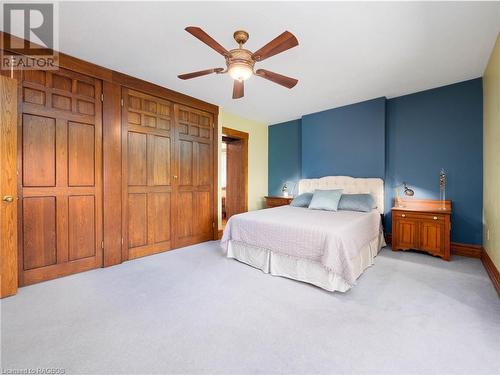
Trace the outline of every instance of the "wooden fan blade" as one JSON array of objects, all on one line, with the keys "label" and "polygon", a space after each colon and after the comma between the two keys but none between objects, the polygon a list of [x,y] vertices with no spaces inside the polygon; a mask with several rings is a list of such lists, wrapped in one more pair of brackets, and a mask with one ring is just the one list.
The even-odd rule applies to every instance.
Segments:
[{"label": "wooden fan blade", "polygon": [[287,30],[280,35],[267,44],[257,51],[253,53],[252,57],[256,61],[261,61],[282,52],[294,47],[299,44],[297,38]]},{"label": "wooden fan blade", "polygon": [[185,80],[206,75],[213,73],[219,73],[223,71],[225,69],[221,68],[216,68],[212,69],[209,69],[195,72],[178,75],[178,78]]},{"label": "wooden fan blade", "polygon": [[255,73],[256,75],[266,79],[290,89],[294,87],[298,82],[298,80],[293,78],[289,77],[276,73],[263,69],[258,69]]},{"label": "wooden fan blade", "polygon": [[190,26],[185,28],[185,30],[210,47],[225,57],[228,53],[228,51],[199,27]]},{"label": "wooden fan blade", "polygon": [[236,80],[234,80],[233,89],[233,94],[232,98],[234,99],[238,99],[243,97],[244,95],[244,81]]}]

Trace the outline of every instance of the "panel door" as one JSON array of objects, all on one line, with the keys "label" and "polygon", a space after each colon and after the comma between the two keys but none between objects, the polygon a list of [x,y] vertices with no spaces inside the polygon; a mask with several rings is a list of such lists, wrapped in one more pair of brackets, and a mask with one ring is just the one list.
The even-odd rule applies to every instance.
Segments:
[{"label": "panel door", "polygon": [[418,249],[418,242],[417,233],[418,227],[417,222],[413,220],[398,219],[395,223],[397,234],[397,240],[396,247],[402,249]]},{"label": "panel door", "polygon": [[226,215],[227,219],[236,214],[242,213],[246,211],[245,181],[244,168],[245,168],[244,161],[244,148],[242,139],[227,142],[227,156],[226,201]]},{"label": "panel door", "polygon": [[125,251],[130,259],[152,254],[171,249],[171,234],[172,175],[171,166],[173,150],[173,129],[171,117],[172,105],[169,101],[139,92],[124,88],[122,92],[123,102],[122,122],[123,188],[123,233]]},{"label": "panel door", "polygon": [[176,193],[175,197],[174,222],[175,247],[180,247],[213,239],[214,222],[213,211],[214,204],[213,199],[214,180],[213,149],[214,138],[213,133],[214,120],[212,114],[181,105],[175,103],[174,107],[176,130],[176,160],[174,181]]},{"label": "panel door", "polygon": [[442,254],[444,247],[444,225],[438,222],[425,220],[420,223],[420,248],[429,252],[433,254]]},{"label": "panel door", "polygon": [[19,225],[20,229],[19,250],[19,279],[21,286],[102,266],[102,127],[101,82],[92,78],[66,70],[61,69],[57,71],[24,71],[20,85],[21,112],[19,137],[20,181]]}]

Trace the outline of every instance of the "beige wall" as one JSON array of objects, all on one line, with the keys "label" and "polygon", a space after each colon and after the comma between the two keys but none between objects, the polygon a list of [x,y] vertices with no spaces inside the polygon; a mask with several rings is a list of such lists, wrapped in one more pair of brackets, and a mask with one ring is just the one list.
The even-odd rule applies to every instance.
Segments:
[{"label": "beige wall", "polygon": [[500,269],[500,33],[497,37],[496,44],[492,53],[487,67],[483,77],[483,104],[484,108],[483,149],[483,167],[484,171],[483,198],[483,239],[484,247],[490,257],[498,269]]},{"label": "beige wall", "polygon": [[[222,127],[225,127],[249,133],[248,160],[248,210],[254,210],[259,209],[264,207],[264,196],[267,195],[268,187],[268,128],[266,124],[246,119],[240,117],[226,112],[221,109],[219,115],[218,121],[219,129],[219,135],[222,135]],[[219,196],[218,200],[219,230],[221,227],[221,176],[219,172]],[[218,154],[219,166],[219,171],[221,164],[221,143],[222,137],[219,136],[218,144],[219,156]]]}]

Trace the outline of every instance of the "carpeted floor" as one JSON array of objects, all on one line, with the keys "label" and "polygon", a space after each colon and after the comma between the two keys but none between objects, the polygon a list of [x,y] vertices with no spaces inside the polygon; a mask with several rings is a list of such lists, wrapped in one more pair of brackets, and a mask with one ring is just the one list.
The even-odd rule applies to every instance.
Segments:
[{"label": "carpeted floor", "polygon": [[233,260],[223,258],[216,241],[136,260],[114,267],[96,270],[19,289],[19,295],[1,301],[2,369],[63,368],[69,374],[189,373],[232,374],[275,373],[300,374],[500,374],[500,301],[479,260],[455,257],[449,262],[418,253],[397,253],[384,249],[350,292],[333,294],[303,283],[271,276]]}]

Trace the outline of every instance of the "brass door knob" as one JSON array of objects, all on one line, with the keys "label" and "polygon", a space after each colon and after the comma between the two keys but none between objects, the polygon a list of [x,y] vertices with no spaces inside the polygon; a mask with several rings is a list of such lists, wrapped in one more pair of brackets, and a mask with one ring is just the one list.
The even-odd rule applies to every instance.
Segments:
[{"label": "brass door knob", "polygon": [[179,177],[176,175],[174,175],[173,178],[176,179]]},{"label": "brass door knob", "polygon": [[12,196],[6,195],[7,196],[3,196],[2,200],[5,202],[11,203],[12,201],[13,203],[14,198]]},{"label": "brass door knob", "polygon": [[406,217],[406,215],[404,214],[402,214],[401,217]]},{"label": "brass door knob", "polygon": [[437,220],[438,219],[435,215],[433,218],[433,220]]}]

